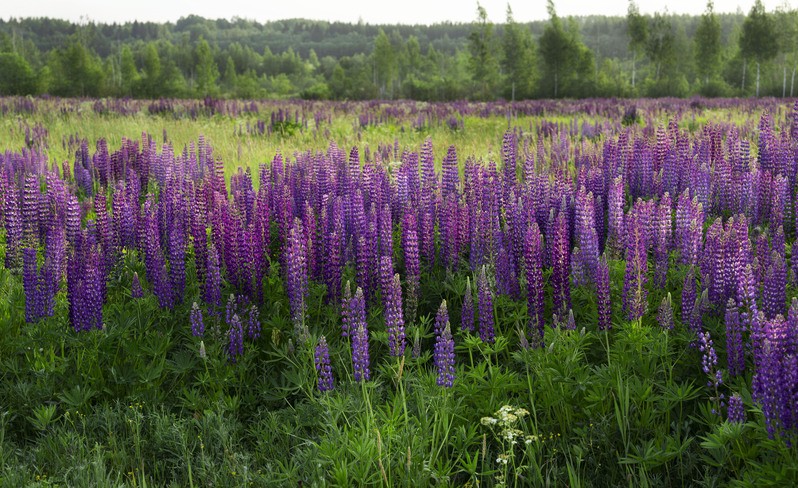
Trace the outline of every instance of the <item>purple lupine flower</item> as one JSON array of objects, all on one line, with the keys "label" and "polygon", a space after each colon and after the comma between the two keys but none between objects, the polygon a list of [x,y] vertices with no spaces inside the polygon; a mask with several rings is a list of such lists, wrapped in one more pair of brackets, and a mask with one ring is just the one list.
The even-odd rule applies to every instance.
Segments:
[{"label": "purple lupine flower", "polygon": [[569,309],[567,318],[563,324],[563,329],[566,330],[576,330],[576,326],[575,319],[573,312],[573,309]]},{"label": "purple lupine flower", "polygon": [[607,246],[614,252],[619,252],[623,249],[624,221],[624,215],[623,211],[624,199],[624,181],[622,176],[618,176],[610,182],[609,193],[607,200],[608,206]]},{"label": "purple lupine flower", "polygon": [[299,337],[303,332],[306,308],[306,298],[308,286],[307,261],[305,242],[302,221],[295,217],[294,224],[291,228],[287,244],[287,279],[286,286],[288,294],[292,320],[294,324],[295,334]]},{"label": "purple lupine flower", "polygon": [[743,331],[741,327],[740,314],[736,302],[733,298],[729,298],[727,302],[725,315],[726,337],[726,344],[728,371],[731,376],[736,376],[743,373],[745,366],[745,356],[743,338]]},{"label": "purple lupine flower", "polygon": [[190,314],[190,318],[192,334],[196,337],[203,337],[205,328],[204,323],[202,312],[197,303],[198,302],[193,302],[192,308]]},{"label": "purple lupine flower", "polygon": [[385,307],[386,325],[388,333],[389,348],[391,356],[399,357],[404,355],[405,345],[406,341],[405,336],[404,320],[402,314],[402,294],[400,277],[398,273],[394,275],[389,291],[390,299]]},{"label": "purple lupine flower", "polygon": [[323,256],[323,270],[324,280],[327,286],[327,296],[330,303],[335,303],[340,296],[342,267],[341,244],[341,235],[336,229],[330,233],[325,235],[326,242],[325,245],[325,253]]},{"label": "purple lupine flower", "polygon": [[458,192],[459,182],[459,171],[456,150],[455,146],[450,145],[442,162],[442,191],[445,196]]},{"label": "purple lupine flower", "polygon": [[66,249],[65,236],[64,230],[52,228],[47,233],[44,254],[44,261],[39,278],[39,286],[41,313],[42,317],[49,316],[53,316],[55,305],[55,296],[58,293]]},{"label": "purple lupine flower", "polygon": [[25,297],[25,319],[27,323],[35,323],[41,316],[40,296],[39,285],[39,276],[37,264],[37,250],[31,247],[26,247],[23,251],[23,286]]},{"label": "purple lupine flower", "polygon": [[389,304],[392,299],[392,292],[394,272],[392,258],[392,256],[384,255],[380,257],[379,273],[380,289],[383,307],[387,312]]},{"label": "purple lupine flower", "polygon": [[259,319],[259,312],[257,306],[253,304],[249,308],[248,312],[247,329],[247,335],[249,339],[254,340],[259,339],[261,332],[261,325]]},{"label": "purple lupine flower", "polygon": [[225,309],[225,321],[229,326],[232,322],[233,315],[236,315],[236,298],[234,294],[230,294],[227,301]]},{"label": "purple lupine flower", "polygon": [[5,191],[3,214],[5,218],[6,238],[5,268],[9,269],[17,269],[21,264],[21,248],[23,237],[23,224],[17,188],[13,183]]},{"label": "purple lupine flower", "polygon": [[654,284],[659,287],[664,287],[666,283],[669,262],[668,257],[672,231],[671,207],[672,203],[669,194],[666,192],[660,201],[660,204],[654,209],[652,217],[652,223],[654,234],[653,238],[654,256]]},{"label": "purple lupine flower", "polygon": [[353,375],[356,382],[366,381],[370,380],[369,354],[369,334],[366,320],[365,301],[362,289],[358,287],[353,297],[350,301],[351,324],[353,333],[352,338]]},{"label": "purple lupine flower", "polygon": [[[716,392],[718,388],[723,382],[721,370],[717,369],[718,359],[714,347],[713,342],[708,331],[700,331],[698,334],[698,346],[699,350],[702,354],[702,370],[709,378],[706,386],[711,388]],[[716,401],[719,405],[722,401],[722,397],[716,393],[712,400]],[[713,413],[718,413],[713,407]]]},{"label": "purple lupine flower", "polygon": [[474,314],[473,293],[469,276],[467,278],[466,288],[461,309],[461,330],[471,332],[474,330]]},{"label": "purple lupine flower", "polygon": [[[81,223],[80,208],[77,197],[73,195],[68,195],[65,211],[65,225],[67,236],[67,240],[69,243],[74,245],[77,240],[80,230]],[[20,225],[20,239],[21,237],[21,223]]]},{"label": "purple lupine flower", "polygon": [[[444,326],[437,335],[434,352],[434,361],[437,372],[437,378],[436,382],[439,387],[452,388],[455,377],[455,365],[454,342],[449,321],[447,319]],[[445,310],[445,299],[439,310],[439,318],[441,316],[440,310]]]},{"label": "purple lupine flower", "polygon": [[204,288],[203,300],[208,304],[210,310],[215,311],[218,315],[218,309],[222,307],[221,284],[221,277],[219,255],[213,243],[211,243],[208,253],[207,273]]},{"label": "purple lupine flower", "polygon": [[553,309],[555,314],[559,316],[564,316],[571,307],[570,284],[569,276],[570,274],[570,244],[567,218],[564,211],[560,211],[556,217],[554,233],[551,246],[552,252],[552,263],[553,269],[551,278],[553,290]]},{"label": "purple lupine flower", "polygon": [[434,332],[436,336],[441,334],[443,329],[449,322],[449,318],[448,311],[445,298],[441,303],[437,312],[435,321],[434,326]]},{"label": "purple lupine flower", "polygon": [[415,318],[419,298],[420,272],[419,251],[415,217],[409,211],[405,215],[402,228],[402,242],[405,262],[407,291],[405,304],[406,308],[406,320],[411,323]]},{"label": "purple lupine flower", "polygon": [[351,286],[349,281],[347,281],[344,287],[343,295],[341,301],[342,337],[348,337],[353,334],[354,330],[352,326],[351,307],[352,294],[351,293]]},{"label": "purple lupine flower", "polygon": [[671,294],[669,291],[667,295],[662,301],[657,313],[657,321],[660,327],[665,330],[673,330],[674,326],[674,319]]},{"label": "purple lupine flower", "polygon": [[647,265],[646,212],[642,201],[638,200],[634,208],[630,211],[626,225],[627,236],[626,251],[626,271],[623,292],[624,308],[630,321],[640,320],[647,310],[647,290],[645,286],[647,279]]},{"label": "purple lupine flower", "polygon": [[681,308],[682,312],[681,317],[683,324],[689,324],[697,298],[695,275],[695,269],[690,267],[686,275],[683,283],[681,299]]},{"label": "purple lupine flower", "polygon": [[142,298],[144,294],[140,281],[139,277],[137,272],[134,272],[131,285],[131,298],[136,299]]},{"label": "purple lupine flower", "polygon": [[794,341],[794,331],[790,329],[790,325],[780,314],[771,320],[765,320],[760,313],[763,320],[761,328],[761,339],[754,343],[754,357],[755,369],[752,381],[752,395],[755,401],[761,404],[769,437],[773,438],[777,432],[794,434],[798,426],[796,419],[795,391],[798,387],[798,375],[794,374],[798,363]]},{"label": "purple lupine flower", "polygon": [[160,245],[160,237],[157,219],[152,215],[145,216],[146,224],[146,236],[144,240],[145,252],[145,263],[148,281],[152,284],[154,293],[158,299],[160,308],[172,308],[174,302],[171,288],[166,275],[166,270],[163,256]]},{"label": "purple lupine flower", "polygon": [[606,255],[599,260],[596,276],[597,309],[598,321],[598,330],[608,330],[612,328],[611,316],[612,310],[610,295],[610,282],[609,267]]},{"label": "purple lupine flower", "polygon": [[535,339],[535,344],[543,345],[544,327],[544,289],[542,269],[543,263],[543,249],[540,232],[536,222],[532,222],[526,230],[524,244],[524,265],[526,274],[529,323],[529,332]]},{"label": "purple lupine flower", "polygon": [[86,231],[78,237],[78,244],[70,255],[67,264],[67,299],[69,303],[69,314],[70,320],[76,332],[102,328],[102,308],[104,300],[104,281],[99,253]]},{"label": "purple lupine flower", "polygon": [[479,324],[479,330],[480,338],[485,342],[491,343],[495,342],[494,320],[493,299],[486,273],[485,265],[483,265],[477,280],[478,300]]},{"label": "purple lupine flower", "polygon": [[329,352],[329,348],[325,336],[321,335],[315,349],[314,360],[317,373],[318,385],[318,389],[320,392],[331,391],[334,387],[334,383]]},{"label": "purple lupine flower", "polygon": [[228,354],[231,362],[236,363],[238,356],[243,355],[243,337],[244,339],[243,327],[240,319],[237,314],[234,314],[228,324]]},{"label": "purple lupine flower", "polygon": [[774,251],[771,258],[771,264],[768,269],[764,280],[763,299],[763,310],[767,318],[771,319],[780,314],[784,315],[786,300],[786,265],[782,254]]},{"label": "purple lupine flower", "polygon": [[576,243],[580,250],[579,259],[574,258],[574,262],[578,261],[580,267],[585,274],[588,283],[595,283],[595,276],[598,265],[599,253],[598,239],[596,231],[596,226],[594,198],[592,193],[587,193],[584,187],[580,187],[576,197],[575,218],[575,227]]},{"label": "purple lupine flower", "polygon": [[739,393],[734,393],[729,397],[728,404],[728,421],[732,423],[745,423],[746,414],[743,400]]},{"label": "purple lupine flower", "polygon": [[181,303],[185,289],[186,272],[185,271],[185,240],[182,231],[176,226],[172,230],[169,240],[169,280],[171,287],[173,303]]}]

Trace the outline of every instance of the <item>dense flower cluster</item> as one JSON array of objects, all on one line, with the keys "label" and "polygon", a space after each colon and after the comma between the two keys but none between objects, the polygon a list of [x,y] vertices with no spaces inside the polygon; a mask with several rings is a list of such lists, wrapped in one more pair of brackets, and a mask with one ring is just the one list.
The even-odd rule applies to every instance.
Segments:
[{"label": "dense flower cluster", "polygon": [[319,339],[315,349],[314,360],[318,378],[318,389],[322,392],[332,390],[334,387],[334,383],[328,345],[325,337],[321,336]]},{"label": "dense flower cluster", "polygon": [[[449,304],[460,304],[460,330],[477,332],[486,343],[510,332],[494,318],[503,316],[503,300],[526,299],[528,319],[521,344],[543,345],[546,322],[558,326],[609,329],[621,307],[627,320],[658,324],[665,329],[688,328],[697,335],[704,369],[716,390],[723,378],[709,333],[714,317],[724,318],[726,371],[733,377],[751,370],[753,400],[761,405],[773,434],[795,430],[797,304],[787,309],[787,288],[797,277],[795,196],[797,103],[790,131],[777,128],[769,114],[763,115],[756,130],[712,125],[692,134],[680,130],[677,120],[659,129],[635,127],[574,148],[565,128],[542,123],[536,141],[511,128],[502,139],[500,160],[483,162],[459,157],[453,145],[438,162],[430,138],[416,151],[391,147],[344,151],[332,142],[326,151],[278,155],[255,171],[239,169],[226,179],[225,166],[202,139],[180,151],[145,134],[140,141],[126,140],[115,150],[100,139],[93,154],[86,141],[75,144],[75,159],[60,169],[50,165],[47,155],[34,150],[0,156],[0,218],[5,230],[5,268],[21,275],[27,322],[55,315],[56,299],[64,284],[70,325],[79,331],[102,328],[106,286],[112,286],[125,259],[140,259],[130,285],[130,297],[154,296],[161,308],[189,311],[194,336],[226,326],[228,354],[233,362],[242,355],[244,337],[257,342],[261,333],[260,314],[288,305],[298,340],[320,332],[308,321],[310,292],[334,306],[340,304],[342,335],[351,340],[355,380],[370,379],[368,309],[382,307],[390,355],[403,356],[406,345],[405,328],[413,333],[414,358],[430,345],[415,325],[430,313],[430,301],[442,287],[428,285],[427,277],[470,275],[463,290],[461,281],[444,290]],[[450,386],[454,357],[448,308],[443,307],[435,322],[435,364],[446,371],[438,380]],[[595,297],[595,324],[586,323],[582,307],[585,292]],[[624,283],[611,283],[610,270],[624,270]],[[622,288],[620,303],[613,308],[612,291]],[[224,316],[223,292],[234,295]],[[341,286],[346,275],[360,287]],[[685,271],[682,284],[671,281]]]},{"label": "dense flower cluster", "polygon": [[352,345],[353,377],[357,382],[370,380],[369,349],[369,332],[366,320],[365,299],[362,289],[358,287],[354,295],[349,301],[349,311],[351,323]]}]

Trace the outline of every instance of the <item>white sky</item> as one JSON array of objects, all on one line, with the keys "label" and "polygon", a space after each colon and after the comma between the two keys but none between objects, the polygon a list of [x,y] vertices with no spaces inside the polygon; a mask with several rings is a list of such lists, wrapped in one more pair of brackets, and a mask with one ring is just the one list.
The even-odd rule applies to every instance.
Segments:
[{"label": "white sky", "polygon": [[[359,0],[221,0],[0,0],[0,18],[21,17],[51,17],[78,21],[83,17],[99,22],[152,21],[173,21],[193,13],[211,19],[239,17],[263,21],[297,18],[351,22],[362,20],[367,23],[433,24],[445,21],[458,22],[470,22],[476,18],[476,1],[464,0],[403,0],[399,1]],[[562,17],[573,15],[604,15],[625,16],[629,0],[555,0],[558,15]],[[664,10],[667,3],[669,13],[684,14],[700,14],[705,8],[706,0],[673,0],[665,1],[637,0],[642,14]],[[512,0],[511,5],[517,22],[546,19],[545,0]],[[504,20],[507,0],[480,0],[491,21],[501,24]],[[715,0],[715,12],[749,11],[755,0]],[[763,0],[768,11],[785,4],[785,0]]]}]

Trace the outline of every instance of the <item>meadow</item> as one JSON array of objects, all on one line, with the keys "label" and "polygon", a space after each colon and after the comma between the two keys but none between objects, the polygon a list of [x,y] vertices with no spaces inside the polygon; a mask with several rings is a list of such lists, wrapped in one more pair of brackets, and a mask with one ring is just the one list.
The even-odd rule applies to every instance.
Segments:
[{"label": "meadow", "polygon": [[798,482],[798,263],[792,251],[798,229],[798,102],[773,99],[605,100],[468,103],[65,99],[0,98],[0,486],[574,486],[795,486]]}]

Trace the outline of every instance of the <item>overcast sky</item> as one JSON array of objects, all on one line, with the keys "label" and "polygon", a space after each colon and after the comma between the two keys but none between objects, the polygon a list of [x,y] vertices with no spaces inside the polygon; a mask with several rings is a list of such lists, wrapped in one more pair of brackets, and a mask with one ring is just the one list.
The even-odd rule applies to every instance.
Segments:
[{"label": "overcast sky", "polygon": [[[476,1],[462,0],[403,0],[395,1],[355,0],[263,0],[254,2],[250,0],[65,0],[0,0],[0,17],[7,19],[11,17],[51,17],[78,21],[83,17],[99,22],[152,21],[175,21],[181,17],[194,14],[213,19],[239,17],[263,21],[296,18],[352,22],[380,23],[429,24],[447,21],[456,22],[470,22],[476,18]],[[626,13],[628,0],[556,0],[555,5],[560,16],[600,14],[622,16]],[[515,0],[510,2],[516,21],[547,19],[545,0]],[[682,14],[699,14],[705,9],[706,0],[668,0],[668,12]],[[755,0],[715,0],[715,12],[748,12]],[[480,0],[492,22],[501,23],[505,17],[507,0]],[[664,10],[666,1],[637,0],[642,13],[651,13]],[[768,11],[784,4],[784,0],[763,0]]]}]

